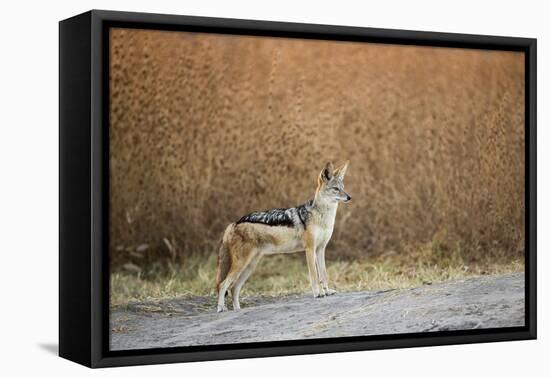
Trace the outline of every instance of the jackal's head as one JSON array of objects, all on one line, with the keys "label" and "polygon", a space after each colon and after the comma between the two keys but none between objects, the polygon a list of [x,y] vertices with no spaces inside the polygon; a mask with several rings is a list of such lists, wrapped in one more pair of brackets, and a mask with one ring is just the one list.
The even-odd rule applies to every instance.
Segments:
[{"label": "jackal's head", "polygon": [[343,202],[347,202],[351,200],[351,196],[344,191],[344,179],[349,163],[349,159],[340,167],[335,170],[331,162],[327,163],[325,167],[319,175],[318,180],[317,197],[322,200],[330,203]]}]

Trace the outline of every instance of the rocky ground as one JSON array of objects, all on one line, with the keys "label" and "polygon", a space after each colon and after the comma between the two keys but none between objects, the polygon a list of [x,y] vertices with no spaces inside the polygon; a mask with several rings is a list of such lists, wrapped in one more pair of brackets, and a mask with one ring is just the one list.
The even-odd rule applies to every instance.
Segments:
[{"label": "rocky ground", "polygon": [[517,273],[500,276],[485,276],[463,280],[423,286],[411,289],[370,292],[346,292],[327,297],[315,299],[310,294],[280,297],[245,297],[241,299],[242,310],[216,313],[215,297],[196,297],[176,298],[146,302],[136,302],[111,311],[111,349],[116,350],[232,343],[387,334],[520,326],[524,326],[524,274]]}]

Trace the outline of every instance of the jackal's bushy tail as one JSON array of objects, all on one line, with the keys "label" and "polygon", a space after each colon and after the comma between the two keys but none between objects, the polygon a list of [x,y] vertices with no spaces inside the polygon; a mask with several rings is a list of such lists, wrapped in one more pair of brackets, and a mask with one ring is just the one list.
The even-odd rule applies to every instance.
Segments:
[{"label": "jackal's bushy tail", "polygon": [[233,232],[234,225],[236,224],[232,223],[226,229],[223,236],[218,254],[217,268],[216,283],[216,291],[219,292],[220,285],[226,277],[229,271],[231,263],[230,260],[229,251],[227,245],[229,235]]}]

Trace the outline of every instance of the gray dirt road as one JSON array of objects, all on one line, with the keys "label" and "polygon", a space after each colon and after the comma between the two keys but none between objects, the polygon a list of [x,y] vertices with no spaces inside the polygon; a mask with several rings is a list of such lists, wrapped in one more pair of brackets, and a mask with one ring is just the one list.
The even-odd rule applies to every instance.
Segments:
[{"label": "gray dirt road", "polygon": [[412,289],[368,292],[339,293],[329,297],[315,299],[308,295],[267,298],[258,297],[241,299],[242,310],[237,312],[215,313],[215,297],[178,298],[151,302],[134,303],[111,312],[111,350],[116,350],[214,344],[368,335],[372,335],[466,329],[524,326],[524,274],[518,273],[500,276],[485,276],[463,280],[423,286]]}]

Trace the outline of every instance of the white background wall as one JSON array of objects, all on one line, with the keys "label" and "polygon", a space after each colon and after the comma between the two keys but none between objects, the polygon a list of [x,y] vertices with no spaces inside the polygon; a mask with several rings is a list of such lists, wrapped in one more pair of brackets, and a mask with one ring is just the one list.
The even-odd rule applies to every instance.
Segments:
[{"label": "white background wall", "polygon": [[[532,373],[539,376],[548,371],[549,342],[548,303],[542,296],[548,292],[549,279],[542,274],[549,269],[546,251],[550,244],[550,224],[543,215],[549,213],[550,201],[546,194],[550,185],[546,164],[550,163],[550,135],[547,127],[549,75],[546,70],[550,40],[549,13],[544,1],[436,1],[313,1],[286,0],[268,1],[201,1],[86,0],[73,2],[5,1],[2,7],[1,33],[0,88],[2,99],[0,110],[0,252],[3,256],[0,268],[0,375],[6,377],[44,374],[62,376],[153,376],[207,377],[212,376],[273,377],[302,375],[309,377],[349,376],[496,377],[517,377]],[[58,21],[91,8],[316,23],[421,30],[538,37],[538,107],[539,163],[538,182],[539,204],[539,341],[534,341],[347,353],[110,369],[92,371],[54,356],[57,344],[58,148]]]}]

